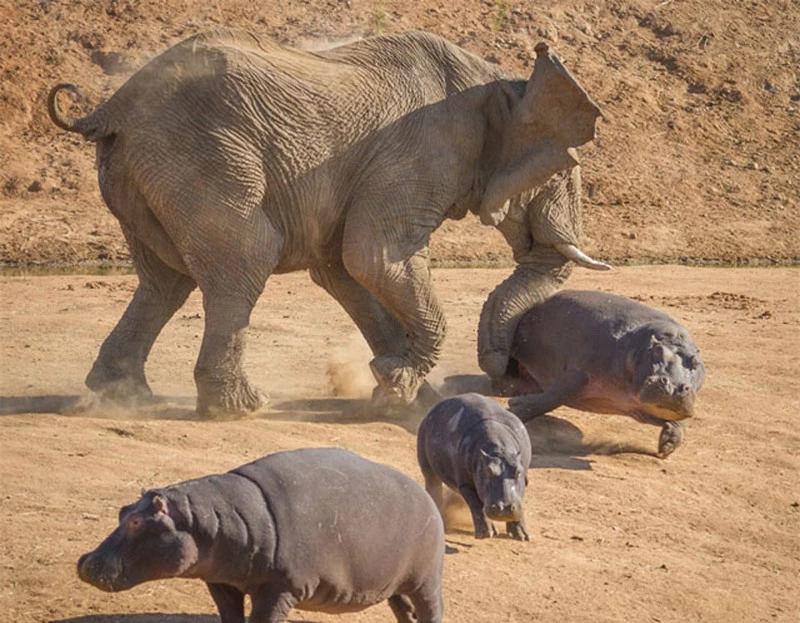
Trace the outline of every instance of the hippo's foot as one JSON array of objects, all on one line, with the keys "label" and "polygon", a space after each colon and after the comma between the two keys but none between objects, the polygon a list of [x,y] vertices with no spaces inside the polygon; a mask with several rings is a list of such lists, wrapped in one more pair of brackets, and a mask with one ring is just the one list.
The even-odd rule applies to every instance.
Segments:
[{"label": "hippo's foot", "polygon": [[385,401],[387,405],[392,403],[397,404],[410,405],[416,398],[419,390],[424,381],[424,375],[420,375],[413,367],[409,366],[403,357],[391,355],[384,355],[374,358],[370,363],[370,368],[382,391],[377,395],[373,393],[373,398]]},{"label": "hippo's foot", "polygon": [[404,595],[394,595],[388,599],[388,603],[398,623],[416,623],[417,621],[415,610],[409,598]]},{"label": "hippo's foot", "polygon": [[200,416],[207,419],[230,419],[243,416],[257,411],[265,406],[268,397],[250,384],[244,376],[220,382],[198,383],[197,411]]},{"label": "hippo's foot", "polygon": [[494,524],[490,521],[484,520],[480,525],[476,523],[475,527],[475,531],[474,535],[476,539],[483,539],[496,537],[498,534],[497,530]]},{"label": "hippo's foot", "polygon": [[530,394],[522,396],[515,396],[509,399],[509,410],[520,418],[524,423],[536,417],[546,414],[550,409],[543,405],[543,401],[540,394]]},{"label": "hippo's foot", "polygon": [[137,406],[151,402],[153,398],[153,393],[146,381],[143,373],[133,374],[123,371],[121,366],[112,367],[104,364],[97,360],[85,380],[86,386],[102,398],[122,405]]},{"label": "hippo's foot", "polygon": [[525,524],[521,519],[520,521],[516,521],[506,522],[507,533],[511,538],[522,541],[530,541],[530,537]]},{"label": "hippo's foot", "polygon": [[685,422],[681,421],[668,421],[663,424],[659,438],[658,449],[658,454],[660,458],[666,458],[678,448],[683,443],[686,426]]}]

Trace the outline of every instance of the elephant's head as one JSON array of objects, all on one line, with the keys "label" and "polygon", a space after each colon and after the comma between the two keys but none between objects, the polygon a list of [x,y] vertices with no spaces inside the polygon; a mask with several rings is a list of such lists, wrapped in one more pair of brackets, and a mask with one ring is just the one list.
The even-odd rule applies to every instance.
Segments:
[{"label": "elephant's head", "polygon": [[580,170],[575,148],[594,139],[596,118],[602,115],[599,108],[543,42],[536,46],[536,59],[533,72],[522,93],[501,87],[487,103],[486,113],[489,129],[482,165],[485,184],[479,211],[482,223],[497,226],[512,248],[517,266],[514,272],[492,292],[482,310],[478,335],[479,365],[494,379],[506,374],[514,333],[521,316],[534,305],[550,296],[571,273],[572,261],[589,268],[604,270],[610,267],[587,256],[578,247],[582,219]]},{"label": "elephant's head", "polygon": [[486,181],[479,209],[482,224],[497,226],[504,220],[509,208],[509,200],[544,184],[557,172],[574,167],[578,162],[575,148],[594,139],[596,119],[602,115],[601,110],[543,42],[535,47],[537,55],[533,72],[525,87],[524,93],[519,93],[509,85],[501,84],[486,104],[489,132],[482,159],[482,173]]}]

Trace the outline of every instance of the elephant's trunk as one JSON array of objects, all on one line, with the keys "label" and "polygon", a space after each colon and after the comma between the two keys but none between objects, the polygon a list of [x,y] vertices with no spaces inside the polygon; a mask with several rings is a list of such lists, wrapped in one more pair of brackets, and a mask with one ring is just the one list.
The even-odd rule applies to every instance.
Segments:
[{"label": "elephant's trunk", "polygon": [[522,262],[518,263],[513,273],[490,294],[481,311],[478,332],[478,358],[481,369],[494,379],[502,378],[506,373],[510,357],[510,351],[515,332],[521,318],[531,307],[552,295],[571,273],[572,265],[561,253],[551,247],[536,249]]}]

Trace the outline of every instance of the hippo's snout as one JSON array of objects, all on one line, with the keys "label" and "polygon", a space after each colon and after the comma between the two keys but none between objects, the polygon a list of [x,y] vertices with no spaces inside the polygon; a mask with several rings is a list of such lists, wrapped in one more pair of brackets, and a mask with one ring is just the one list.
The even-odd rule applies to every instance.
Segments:
[{"label": "hippo's snout", "polygon": [[638,394],[638,398],[647,413],[659,419],[666,420],[679,420],[694,417],[695,392],[691,384],[684,382],[674,381],[665,375],[654,375],[647,378],[643,384]]},{"label": "hippo's snout", "polygon": [[521,503],[517,502],[512,502],[508,503],[501,501],[486,504],[484,511],[488,518],[497,521],[516,521],[520,519],[522,508]]},{"label": "hippo's snout", "polygon": [[101,590],[108,592],[115,592],[125,589],[121,586],[120,579],[122,572],[122,566],[120,561],[113,565],[109,564],[98,556],[94,551],[83,555],[79,559],[77,565],[77,572],[80,579],[85,582]]}]

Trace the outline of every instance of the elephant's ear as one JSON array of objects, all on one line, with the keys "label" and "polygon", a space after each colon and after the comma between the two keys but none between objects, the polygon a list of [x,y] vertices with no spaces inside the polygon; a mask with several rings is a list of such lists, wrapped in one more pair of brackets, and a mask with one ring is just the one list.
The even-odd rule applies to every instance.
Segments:
[{"label": "elephant's ear", "polygon": [[565,147],[578,147],[594,139],[596,119],[603,116],[602,111],[544,42],[537,44],[535,49],[537,56],[532,74],[526,87],[525,96],[516,111],[520,124],[530,126],[552,137]]},{"label": "elephant's ear", "polygon": [[507,210],[507,200],[525,191],[543,184],[555,173],[579,164],[574,148],[594,139],[596,117],[603,116],[599,108],[544,43],[536,45],[537,59],[524,96],[514,107],[505,129],[498,165],[488,182],[480,208],[481,223],[497,226],[505,217]]}]

